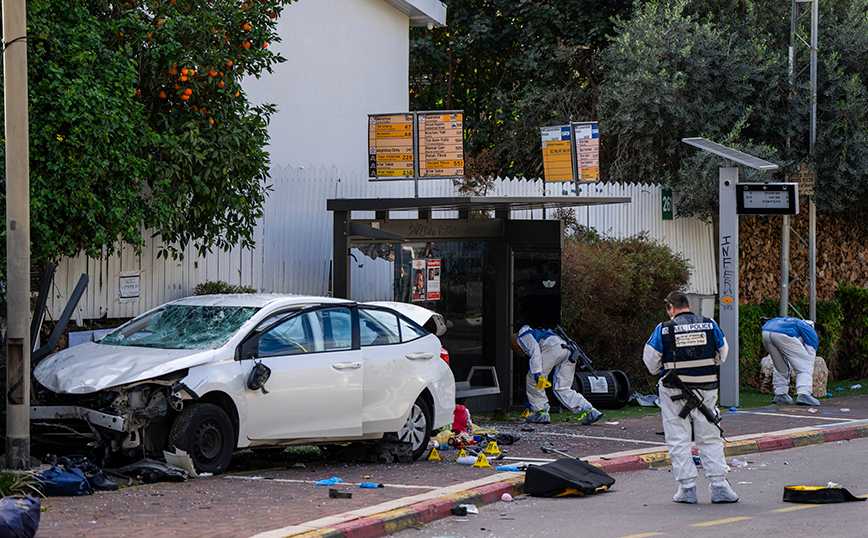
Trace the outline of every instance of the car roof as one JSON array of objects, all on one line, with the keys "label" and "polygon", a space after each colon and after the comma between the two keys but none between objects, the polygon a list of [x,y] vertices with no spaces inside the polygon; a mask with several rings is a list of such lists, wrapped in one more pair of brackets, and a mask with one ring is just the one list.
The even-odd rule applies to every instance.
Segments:
[{"label": "car roof", "polygon": [[344,299],[329,297],[288,294],[264,293],[256,293],[252,294],[227,294],[190,296],[172,301],[167,304],[195,306],[229,306],[261,308],[276,303],[288,306],[299,306],[329,304],[355,304],[355,302]]}]

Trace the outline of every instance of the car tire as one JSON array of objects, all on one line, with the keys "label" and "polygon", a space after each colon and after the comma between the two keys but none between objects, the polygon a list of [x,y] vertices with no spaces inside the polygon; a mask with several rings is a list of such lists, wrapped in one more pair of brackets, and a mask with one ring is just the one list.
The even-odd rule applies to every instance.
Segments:
[{"label": "car tire", "polygon": [[208,403],[200,403],[186,406],[173,423],[169,437],[169,447],[174,446],[190,454],[195,470],[199,473],[219,474],[227,469],[235,447],[235,434],[229,417],[225,411],[217,405]]},{"label": "car tire", "polygon": [[419,397],[415,402],[411,408],[410,413],[404,426],[396,433],[399,441],[408,445],[412,452],[412,456],[413,460],[418,460],[426,450],[432,433],[432,417],[428,404],[423,398]]}]

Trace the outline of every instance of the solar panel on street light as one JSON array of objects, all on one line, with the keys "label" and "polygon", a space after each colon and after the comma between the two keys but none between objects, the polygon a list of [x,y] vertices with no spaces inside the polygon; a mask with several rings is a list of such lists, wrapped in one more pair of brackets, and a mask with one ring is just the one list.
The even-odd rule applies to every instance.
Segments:
[{"label": "solar panel on street light", "polygon": [[715,143],[700,137],[682,139],[683,142],[708,152],[743,165],[759,170],[773,170],[778,169],[778,165],[752,156],[725,146]]}]

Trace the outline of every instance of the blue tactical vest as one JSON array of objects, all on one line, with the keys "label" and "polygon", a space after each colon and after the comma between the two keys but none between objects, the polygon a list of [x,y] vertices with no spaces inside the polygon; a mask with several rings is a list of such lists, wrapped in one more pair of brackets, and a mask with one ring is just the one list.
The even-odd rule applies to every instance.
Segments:
[{"label": "blue tactical vest", "polygon": [[[689,387],[699,389],[717,389],[719,385],[717,366],[713,361],[717,351],[713,320],[687,312],[676,315],[672,322],[662,323],[661,336],[663,347],[663,371],[676,369],[680,379]],[[674,338],[670,337],[670,327],[674,327]]]}]

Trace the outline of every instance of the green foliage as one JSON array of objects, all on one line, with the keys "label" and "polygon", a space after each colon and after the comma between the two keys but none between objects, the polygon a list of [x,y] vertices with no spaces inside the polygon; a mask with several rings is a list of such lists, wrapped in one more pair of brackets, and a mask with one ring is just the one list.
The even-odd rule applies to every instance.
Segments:
[{"label": "green foliage", "polygon": [[692,268],[680,254],[675,254],[666,246],[648,239],[645,234],[625,239],[602,239],[594,241],[587,236],[583,242],[569,240],[564,244],[563,259],[563,292],[562,325],[592,360],[595,368],[622,370],[637,388],[650,389],[654,382],[644,365],[642,358],[644,345],[658,323],[667,319],[662,301],[670,291],[684,289],[689,280]]},{"label": "green foliage", "polygon": [[495,157],[483,174],[539,176],[542,171],[539,127],[592,119],[595,115],[595,88],[599,71],[594,62],[593,53],[605,45],[613,27],[612,16],[629,13],[633,0],[544,0],[526,1],[504,0],[453,0],[449,2],[447,27],[431,29],[411,28],[410,61],[411,106],[416,110],[461,109],[465,110],[466,150],[471,157],[490,150]]},{"label": "green foliage", "polygon": [[193,295],[233,294],[255,293],[258,291],[253,287],[249,286],[235,285],[229,284],[223,281],[208,281],[198,284],[193,291]]},{"label": "green foliage", "polygon": [[[782,165],[775,174],[749,172],[741,181],[784,180],[786,171],[809,156],[810,91],[806,74],[810,50],[801,40],[795,44],[796,80],[790,85],[788,61],[790,6],[752,0],[688,0],[652,1],[639,5],[630,21],[619,21],[611,45],[600,54],[604,80],[600,87],[599,112],[603,150],[601,167],[609,180],[625,183],[648,177],[673,188],[679,215],[713,219],[717,208],[717,169],[721,161],[682,143],[681,138],[700,136],[741,150]],[[820,210],[859,209],[868,203],[868,63],[868,0],[822,0],[820,6],[817,123],[817,141],[812,157],[817,171],[816,200]],[[801,36],[810,36],[809,17],[801,17],[797,27]]]},{"label": "green foliage", "polygon": [[843,379],[861,378],[868,376],[868,289],[848,284],[844,282],[839,282],[835,297],[840,304],[847,322],[844,336],[840,349],[841,359],[836,362],[836,369]]},{"label": "green foliage", "polygon": [[0,497],[15,496],[22,496],[29,494],[36,496],[42,496],[37,486],[37,471],[0,471]]},{"label": "green foliage", "polygon": [[[740,356],[739,373],[741,386],[760,387],[760,361],[767,353],[763,347],[760,318],[765,317],[771,318],[780,316],[780,300],[767,298],[760,304],[745,304],[739,306],[739,352]],[[837,356],[836,349],[844,328],[844,315],[840,301],[817,301],[817,320],[826,328],[826,335],[820,339],[818,356],[823,357],[831,367]],[[800,313],[806,314],[810,311],[808,299],[803,298],[792,302],[795,311],[789,314],[798,317]]]},{"label": "green foliage", "polygon": [[[43,260],[74,256],[82,252],[94,257],[111,253],[119,240],[138,247],[144,244],[143,230],[151,228],[163,239],[162,255],[179,255],[190,242],[202,253],[216,247],[251,246],[256,219],[261,215],[268,177],[267,122],[275,107],[250,105],[240,85],[244,76],[259,76],[283,60],[264,45],[279,41],[276,31],[277,17],[292,0],[133,0],[118,2],[67,0],[33,0],[28,2],[31,216],[32,261],[38,266]],[[5,240],[0,243],[0,271],[5,268]],[[0,189],[0,196],[5,203],[5,189]]]}]

